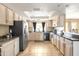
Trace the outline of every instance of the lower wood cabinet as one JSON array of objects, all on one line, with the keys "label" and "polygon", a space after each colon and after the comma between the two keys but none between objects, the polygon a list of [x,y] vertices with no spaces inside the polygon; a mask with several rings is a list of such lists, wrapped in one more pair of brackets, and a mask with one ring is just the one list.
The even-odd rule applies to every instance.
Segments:
[{"label": "lower wood cabinet", "polygon": [[54,41],[53,37],[53,33],[50,33],[50,38],[52,45],[53,43],[53,39]]},{"label": "lower wood cabinet", "polygon": [[57,38],[55,34],[54,36],[54,40],[53,40],[55,47],[57,43]]},{"label": "lower wood cabinet", "polygon": [[[75,38],[68,38],[70,39],[63,37],[59,36],[55,34],[54,33],[52,38],[51,39],[51,43],[52,41],[53,45],[55,45],[61,53],[65,56],[79,56],[79,40],[76,41]],[[73,41],[73,39],[74,39],[74,40]]]},{"label": "lower wood cabinet", "polygon": [[0,54],[2,55],[0,56],[16,56],[19,52],[19,38],[13,38],[12,40],[3,44],[0,49],[1,50]]},{"label": "lower wood cabinet", "polygon": [[13,56],[14,54],[14,49],[15,43],[14,45],[14,40],[10,41],[2,45],[1,51],[1,55],[4,56]]},{"label": "lower wood cabinet", "polygon": [[60,49],[60,38],[61,37],[57,36],[57,48]]},{"label": "lower wood cabinet", "polygon": [[72,41],[71,41],[67,39],[65,39],[65,56],[72,56],[73,54],[73,45]]},{"label": "lower wood cabinet", "polygon": [[19,52],[19,38],[16,38],[15,41],[15,54],[16,56]]},{"label": "lower wood cabinet", "polygon": [[62,37],[60,37],[60,48],[59,48],[62,54],[64,55],[65,53],[65,39]]}]

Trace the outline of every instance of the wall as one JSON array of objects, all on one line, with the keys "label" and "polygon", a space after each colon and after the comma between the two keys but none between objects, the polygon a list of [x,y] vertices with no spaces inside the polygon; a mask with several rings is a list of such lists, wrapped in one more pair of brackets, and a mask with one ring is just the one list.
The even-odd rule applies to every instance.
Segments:
[{"label": "wall", "polygon": [[79,4],[73,4],[69,5],[66,9],[66,19],[79,19]]},{"label": "wall", "polygon": [[0,25],[0,36],[5,35],[5,34],[9,33],[9,26]]},{"label": "wall", "polygon": [[65,32],[75,32],[79,33],[79,19],[66,19],[65,22]]}]

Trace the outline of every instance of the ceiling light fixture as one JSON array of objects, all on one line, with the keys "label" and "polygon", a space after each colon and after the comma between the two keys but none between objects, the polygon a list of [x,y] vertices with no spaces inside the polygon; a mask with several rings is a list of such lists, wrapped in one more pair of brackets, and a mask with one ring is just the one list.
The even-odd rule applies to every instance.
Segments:
[{"label": "ceiling light fixture", "polygon": [[40,11],[40,8],[33,8],[33,11]]}]

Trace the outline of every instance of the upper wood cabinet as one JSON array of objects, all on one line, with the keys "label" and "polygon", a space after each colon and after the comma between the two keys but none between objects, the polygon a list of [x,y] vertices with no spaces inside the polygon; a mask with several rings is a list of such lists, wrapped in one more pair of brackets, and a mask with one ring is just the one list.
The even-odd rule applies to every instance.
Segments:
[{"label": "upper wood cabinet", "polygon": [[2,24],[6,24],[6,7],[1,4],[0,5],[0,22],[1,26]]},{"label": "upper wood cabinet", "polygon": [[57,21],[55,20],[53,20],[52,25],[52,27],[56,27],[57,25]]},{"label": "upper wood cabinet", "polygon": [[9,25],[13,25],[13,11],[7,8],[7,16],[6,23]]},{"label": "upper wood cabinet", "polygon": [[52,27],[52,20],[48,20],[47,23],[47,27]]},{"label": "upper wood cabinet", "polygon": [[14,13],[14,20],[19,20],[19,17],[17,13]]},{"label": "upper wood cabinet", "polygon": [[19,16],[19,20],[23,20],[23,17],[21,16]]}]

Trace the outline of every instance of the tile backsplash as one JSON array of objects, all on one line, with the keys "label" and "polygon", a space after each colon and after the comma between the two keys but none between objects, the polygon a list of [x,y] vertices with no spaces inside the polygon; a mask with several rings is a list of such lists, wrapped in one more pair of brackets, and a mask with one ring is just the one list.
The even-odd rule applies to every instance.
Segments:
[{"label": "tile backsplash", "polygon": [[4,25],[0,25],[0,36],[4,35],[8,33],[9,33],[9,26]]}]

